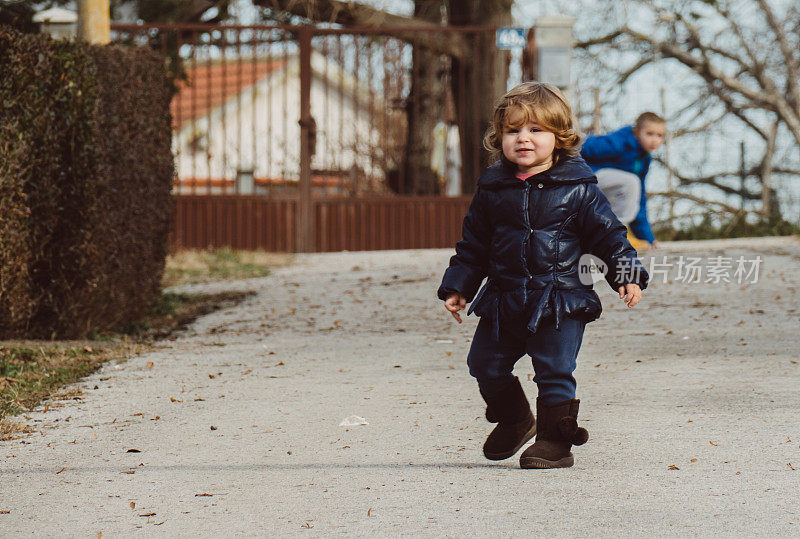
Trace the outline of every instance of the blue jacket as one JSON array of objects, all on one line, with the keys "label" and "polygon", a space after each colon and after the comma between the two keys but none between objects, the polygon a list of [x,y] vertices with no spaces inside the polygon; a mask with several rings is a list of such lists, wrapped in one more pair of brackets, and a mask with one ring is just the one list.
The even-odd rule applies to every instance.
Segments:
[{"label": "blue jacket", "polygon": [[601,136],[589,136],[583,143],[581,155],[594,171],[604,168],[615,168],[636,174],[641,179],[641,188],[640,209],[634,221],[630,223],[630,228],[636,237],[651,243],[655,240],[647,215],[647,196],[645,190],[645,178],[651,162],[651,156],[641,146],[634,134],[632,126],[626,126],[614,132]]},{"label": "blue jacket", "polygon": [[[456,291],[473,304],[467,312],[492,318],[496,339],[502,318],[528,316],[527,328],[533,332],[546,320],[553,320],[557,328],[564,316],[588,322],[597,319],[602,311],[602,305],[591,284],[583,284],[579,278],[579,258],[585,253],[592,253],[604,261],[608,269],[606,279],[615,291],[623,284],[634,282],[645,288],[649,278],[637,257],[637,253],[627,240],[627,229],[616,218],[606,198],[598,188],[594,174],[581,157],[577,156],[564,160],[548,170],[522,181],[515,177],[513,168],[503,161],[496,162],[483,173],[463,224],[462,235],[438,290],[438,297],[443,300]],[[488,276],[487,282],[476,296],[480,283]]]}]

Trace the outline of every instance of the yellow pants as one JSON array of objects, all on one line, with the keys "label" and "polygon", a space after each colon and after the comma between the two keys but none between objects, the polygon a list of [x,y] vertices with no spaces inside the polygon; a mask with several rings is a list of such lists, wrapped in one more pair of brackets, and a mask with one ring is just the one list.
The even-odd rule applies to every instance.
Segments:
[{"label": "yellow pants", "polygon": [[646,250],[650,247],[649,243],[643,240],[636,238],[629,227],[628,228],[627,239],[631,244],[637,252]]}]

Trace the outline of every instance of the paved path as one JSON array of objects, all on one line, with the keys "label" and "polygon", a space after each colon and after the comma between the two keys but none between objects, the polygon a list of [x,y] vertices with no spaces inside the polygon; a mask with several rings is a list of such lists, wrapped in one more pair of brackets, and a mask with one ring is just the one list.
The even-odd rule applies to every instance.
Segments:
[{"label": "paved path", "polygon": [[[627,311],[603,282],[599,288],[606,310],[601,320],[588,326],[577,373],[582,408],[581,421],[590,431],[590,443],[575,449],[576,467],[562,471],[518,470],[515,458],[497,464],[483,460],[480,448],[489,428],[476,387],[466,370],[465,357],[476,321],[472,316],[460,327],[447,316],[434,296],[449,250],[309,255],[263,279],[205,286],[258,290],[258,294],[235,308],[211,314],[159,349],[107,367],[80,383],[84,398],[26,416],[37,433],[0,447],[0,535],[93,536],[170,536],[350,534],[407,535],[800,535],[800,241],[793,238],[666,244],[658,254],[676,262],[679,255],[764,257],[758,284],[654,282],[637,308]],[[365,417],[368,425],[345,428],[339,423],[350,414]],[[524,381],[532,372],[529,361],[521,360],[517,372]],[[526,382],[530,398],[536,398],[533,382]]]}]

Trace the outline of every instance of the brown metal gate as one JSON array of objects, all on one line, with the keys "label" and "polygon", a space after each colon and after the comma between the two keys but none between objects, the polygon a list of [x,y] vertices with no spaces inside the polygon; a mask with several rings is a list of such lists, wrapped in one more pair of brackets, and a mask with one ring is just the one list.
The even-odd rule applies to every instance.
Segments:
[{"label": "brown metal gate", "polygon": [[[223,247],[277,251],[319,251],[448,247],[457,241],[469,196],[398,196],[410,185],[414,191],[428,179],[418,177],[405,160],[407,146],[419,134],[407,123],[408,111],[426,107],[441,119],[432,137],[437,163],[434,191],[445,192],[479,169],[481,130],[456,133],[457,140],[465,136],[474,152],[462,152],[453,137],[456,104],[476,82],[457,78],[447,54],[436,55],[438,84],[429,84],[436,92],[422,97],[411,89],[423,77],[433,76],[411,68],[410,39],[444,39],[422,29],[322,28],[306,26],[222,26],[153,24],[112,26],[115,42],[151,46],[164,52],[177,89],[172,106],[177,177],[175,182],[176,216],[172,242],[173,249]],[[442,28],[441,36],[450,33],[467,45],[469,53],[477,53],[480,36],[493,35],[494,28]]]}]

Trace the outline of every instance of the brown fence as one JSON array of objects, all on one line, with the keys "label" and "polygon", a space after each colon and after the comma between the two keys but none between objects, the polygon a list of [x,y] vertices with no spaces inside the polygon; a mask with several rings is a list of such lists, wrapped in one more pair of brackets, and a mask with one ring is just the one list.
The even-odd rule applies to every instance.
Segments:
[{"label": "brown fence", "polygon": [[[315,245],[313,250],[318,252],[453,247],[460,237],[462,221],[471,197],[422,197],[318,198],[312,201]],[[297,198],[225,195],[187,195],[176,197],[176,221],[171,243],[172,250],[226,247],[251,250],[258,249],[277,252],[295,252],[297,248],[295,238]]]}]

